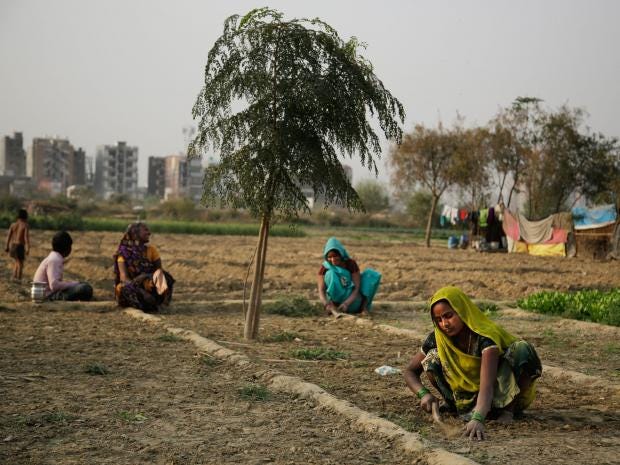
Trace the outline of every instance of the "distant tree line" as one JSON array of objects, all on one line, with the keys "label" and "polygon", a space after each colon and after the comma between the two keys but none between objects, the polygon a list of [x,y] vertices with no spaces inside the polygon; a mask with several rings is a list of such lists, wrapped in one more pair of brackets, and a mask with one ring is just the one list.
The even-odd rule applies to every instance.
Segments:
[{"label": "distant tree line", "polygon": [[[585,124],[585,110],[564,105],[555,110],[543,107],[540,98],[518,97],[509,108],[503,109],[484,127],[465,128],[461,117],[449,129],[440,123],[435,129],[416,124],[412,131],[404,134],[402,144],[392,147],[389,157],[392,184],[398,197],[406,201],[416,195],[426,195],[430,204],[427,216],[426,243],[430,244],[431,223],[443,194],[450,189],[460,192],[463,207],[475,210],[501,200],[509,207],[514,205],[516,194],[522,194],[526,201],[519,207],[532,220],[541,219],[551,214],[569,209],[582,197],[593,203],[618,203],[620,191],[620,153],[617,139],[592,132]],[[490,199],[491,192],[498,192],[497,200]]]}]

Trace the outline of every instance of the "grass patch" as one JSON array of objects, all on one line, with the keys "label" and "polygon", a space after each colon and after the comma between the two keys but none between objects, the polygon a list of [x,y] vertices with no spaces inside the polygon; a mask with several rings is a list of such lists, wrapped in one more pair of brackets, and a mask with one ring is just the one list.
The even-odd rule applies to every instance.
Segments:
[{"label": "grass patch", "polygon": [[109,373],[109,369],[102,363],[93,363],[88,365],[87,365],[84,370],[87,374],[93,375],[97,375],[101,376],[106,375]]},{"label": "grass patch", "polygon": [[297,349],[290,352],[293,357],[297,359],[308,360],[342,360],[347,358],[348,354],[344,352],[328,348],[303,348],[301,349]]},{"label": "grass patch", "polygon": [[135,413],[127,411],[121,411],[116,415],[122,420],[129,423],[139,423],[143,422],[148,419],[147,418],[144,414],[140,413]]},{"label": "grass patch", "polygon": [[527,310],[579,320],[596,322],[620,327],[620,289],[616,289],[607,292],[596,290],[586,290],[570,293],[542,291],[516,301],[519,307]]},{"label": "grass patch", "polygon": [[218,365],[222,362],[214,357],[206,354],[202,356],[200,360],[203,365],[209,367],[213,367]]},{"label": "grass patch", "polygon": [[499,310],[499,308],[495,303],[485,302],[480,302],[479,304],[478,302],[478,307],[484,314],[488,316],[492,316],[496,315]]},{"label": "grass patch", "polygon": [[268,314],[273,314],[282,316],[299,318],[300,317],[312,317],[321,315],[323,311],[322,307],[318,304],[312,303],[302,296],[293,296],[289,297],[283,297],[276,300],[276,301],[262,306],[262,311]]},{"label": "grass patch", "polygon": [[257,401],[265,401],[271,398],[271,394],[269,390],[265,387],[261,385],[255,384],[248,384],[239,389],[239,395],[242,399],[246,400]]},{"label": "grass patch", "polygon": [[[211,223],[196,221],[173,221],[147,220],[148,225],[150,230],[155,233],[185,234],[208,235],[227,235],[258,236],[259,228],[259,224],[231,223]],[[76,229],[94,231],[102,231],[123,232],[127,228],[128,220],[108,218],[83,218],[81,222],[71,229]],[[305,237],[304,231],[297,227],[293,227],[285,225],[275,225],[270,228],[270,236],[289,237]]]},{"label": "grass patch", "polygon": [[428,431],[426,431],[424,435],[421,430],[422,425],[418,423],[411,417],[391,413],[381,414],[381,417],[398,425],[404,429],[410,432],[419,432],[423,436],[428,436]]},{"label": "grass patch", "polygon": [[157,340],[163,342],[176,342],[183,341],[181,340],[183,339],[178,336],[171,334],[165,334],[158,337]]},{"label": "grass patch", "polygon": [[297,338],[300,338],[298,334],[286,331],[283,331],[263,338],[263,342],[271,343],[272,342],[289,342],[293,341]]}]

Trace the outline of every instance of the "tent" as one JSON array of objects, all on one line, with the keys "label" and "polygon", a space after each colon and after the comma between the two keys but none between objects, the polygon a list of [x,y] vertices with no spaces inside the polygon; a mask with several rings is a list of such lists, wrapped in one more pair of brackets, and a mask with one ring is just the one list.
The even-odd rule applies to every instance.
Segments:
[{"label": "tent", "polygon": [[567,256],[567,248],[571,249],[567,245],[573,226],[571,212],[557,213],[539,221],[530,221],[520,213],[514,214],[506,208],[503,213],[502,227],[506,235],[508,252],[525,253],[542,256]]},{"label": "tent", "polygon": [[619,258],[619,248],[620,233],[617,210],[615,205],[611,204],[592,208],[578,207],[573,208],[572,212],[574,225],[576,247],[578,255],[591,256],[594,258]]}]

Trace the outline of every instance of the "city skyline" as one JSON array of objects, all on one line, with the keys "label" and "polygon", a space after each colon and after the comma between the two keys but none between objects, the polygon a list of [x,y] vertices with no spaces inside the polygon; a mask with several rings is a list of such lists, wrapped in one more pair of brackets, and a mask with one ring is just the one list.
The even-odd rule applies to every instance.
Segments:
[{"label": "city skyline", "polygon": [[[5,65],[0,76],[0,101],[4,102],[0,118],[0,136],[22,131],[26,151],[34,138],[57,135],[84,149],[87,156],[95,158],[97,147],[123,141],[139,150],[139,186],[146,186],[148,157],[184,153],[186,146],[185,129],[194,124],[190,110],[200,89],[207,52],[222,31],[223,22],[230,14],[243,14],[261,4],[245,1],[145,1],[92,3],[75,1],[9,0],[0,4],[0,57]],[[620,15],[620,3],[602,0],[594,5],[584,1],[526,1],[517,3],[485,1],[435,3],[392,1],[387,9],[369,1],[293,3],[280,0],[269,2],[271,7],[282,11],[287,19],[298,17],[318,17],[334,27],[345,40],[354,35],[368,46],[361,53],[373,63],[376,73],[407,110],[406,132],[418,122],[432,127],[440,120],[449,125],[458,113],[466,117],[466,125],[483,125],[502,107],[508,106],[518,96],[526,95],[540,98],[552,109],[564,104],[585,109],[590,115],[586,122],[593,130],[614,138],[619,135],[620,95],[615,84],[620,62],[613,49],[620,36],[614,22]],[[354,162],[344,159],[353,166],[354,182],[373,176]],[[388,180],[386,150],[379,165],[381,182]]]}]

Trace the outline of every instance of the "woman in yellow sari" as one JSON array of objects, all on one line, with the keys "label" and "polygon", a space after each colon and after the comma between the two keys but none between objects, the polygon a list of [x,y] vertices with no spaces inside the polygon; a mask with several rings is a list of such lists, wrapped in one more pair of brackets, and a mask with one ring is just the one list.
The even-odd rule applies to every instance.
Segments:
[{"label": "woman in yellow sari", "polygon": [[461,290],[455,287],[444,287],[435,293],[430,302],[430,307],[434,330],[423,343],[421,351],[412,358],[404,374],[408,387],[419,397],[421,408],[431,413],[433,404],[439,402],[422,383],[420,378],[422,371],[444,399],[441,409],[464,415],[468,421],[464,433],[472,439],[482,440],[485,436],[484,422],[487,417],[503,422],[511,421],[514,414],[522,411],[530,405],[535,397],[535,380],[541,375],[542,366],[534,347],[525,341],[520,340],[489,319]]}]

